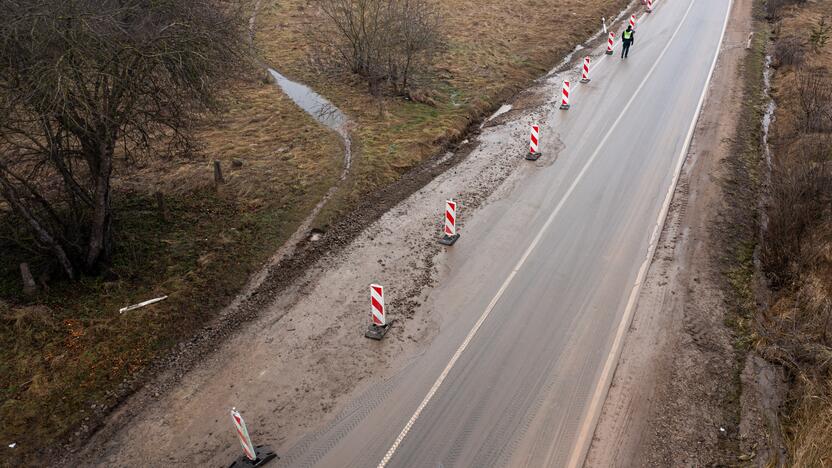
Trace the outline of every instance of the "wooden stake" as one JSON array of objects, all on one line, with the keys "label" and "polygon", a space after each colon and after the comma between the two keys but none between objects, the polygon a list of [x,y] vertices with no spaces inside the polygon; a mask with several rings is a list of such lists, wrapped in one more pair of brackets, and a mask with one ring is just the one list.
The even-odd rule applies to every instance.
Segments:
[{"label": "wooden stake", "polygon": [[157,190],[154,195],[156,200],[157,208],[161,221],[167,221],[167,214],[166,205],[163,193]]},{"label": "wooden stake", "polygon": [[37,286],[32,275],[28,263],[20,263],[20,270],[23,283],[23,290],[24,294],[31,296],[37,292]]},{"label": "wooden stake", "polygon": [[224,184],[225,181],[222,174],[221,162],[219,160],[215,160],[214,163],[214,181],[216,185],[219,185]]}]

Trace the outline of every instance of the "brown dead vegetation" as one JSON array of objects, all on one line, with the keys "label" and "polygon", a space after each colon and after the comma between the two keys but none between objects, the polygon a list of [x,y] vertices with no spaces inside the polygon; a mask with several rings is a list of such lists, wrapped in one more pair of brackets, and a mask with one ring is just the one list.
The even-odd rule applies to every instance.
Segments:
[{"label": "brown dead vegetation", "polygon": [[760,252],[763,269],[775,294],[769,307],[758,319],[758,348],[769,359],[786,367],[791,377],[790,397],[784,416],[784,425],[789,438],[791,462],[794,466],[832,466],[832,72],[832,52],[812,45],[821,41],[826,22],[825,15],[832,10],[832,0],[799,1],[769,1],[769,17],[776,20],[780,36],[774,44],[774,64],[777,68],[773,90],[778,107],[773,128],[771,181],[766,212],[768,222],[764,233]]}]

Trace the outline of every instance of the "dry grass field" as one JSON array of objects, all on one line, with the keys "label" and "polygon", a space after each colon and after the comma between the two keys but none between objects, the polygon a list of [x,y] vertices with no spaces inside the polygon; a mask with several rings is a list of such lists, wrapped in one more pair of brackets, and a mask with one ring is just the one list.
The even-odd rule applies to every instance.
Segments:
[{"label": "dry grass field", "polygon": [[[775,71],[772,89],[777,106],[771,139],[774,170],[772,174],[772,197],[768,211],[771,222],[763,243],[787,261],[770,265],[768,273],[782,279],[773,297],[770,309],[761,319],[759,346],[767,356],[785,366],[790,372],[792,383],[785,413],[784,425],[793,466],[832,466],[832,371],[830,367],[832,352],[832,198],[832,64],[832,0],[810,0],[805,2],[786,1],[774,17],[776,41],[773,46]],[[826,42],[812,40],[813,32],[821,30],[822,24],[826,24]],[[820,111],[814,118],[806,113],[806,104],[813,100]],[[806,79],[813,75],[819,80],[813,84]]]},{"label": "dry grass field", "polygon": [[[239,292],[246,281],[293,232],[340,175],[343,149],[337,136],[316,123],[275,87],[256,76],[234,89],[235,98],[224,115],[197,125],[202,147],[199,154],[175,160],[140,161],[120,171],[115,182],[117,250],[111,278],[88,278],[72,285],[52,278],[34,298],[23,295],[18,265],[28,261],[36,277],[46,268],[37,253],[20,247],[18,241],[27,237],[14,220],[0,209],[0,405],[0,464],[13,464],[23,454],[37,460],[37,451],[88,429],[119,400],[119,391],[152,362],[200,329]],[[263,0],[257,17],[255,41],[266,64],[326,96],[353,120],[354,165],[350,176],[315,223],[323,229],[352,208],[361,196],[389,184],[420,162],[462,137],[468,128],[558,62],[560,58],[599,28],[601,16],[613,17],[629,2],[620,0],[437,0],[448,39],[445,50],[437,57],[436,73],[419,86],[435,100],[435,106],[389,97],[373,100],[360,80],[315,67],[308,31],[315,31],[307,0]],[[126,314],[118,314],[118,308],[164,294],[169,300]],[[226,183],[215,190],[212,178],[212,160],[221,160]],[[154,192],[164,192],[168,214],[163,218],[155,207]],[[243,163],[241,167],[230,166],[235,159]]]}]

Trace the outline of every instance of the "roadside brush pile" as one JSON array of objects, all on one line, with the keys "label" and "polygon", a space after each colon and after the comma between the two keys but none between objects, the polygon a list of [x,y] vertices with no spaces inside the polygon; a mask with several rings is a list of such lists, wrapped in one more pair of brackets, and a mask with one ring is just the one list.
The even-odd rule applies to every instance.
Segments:
[{"label": "roadside brush pile", "polygon": [[758,347],[767,358],[784,366],[791,373],[790,392],[784,420],[792,465],[797,466],[829,466],[832,462],[832,54],[827,47],[832,29],[828,15],[832,10],[832,1],[824,0],[813,2],[780,0],[768,3],[769,15],[777,34],[771,65],[776,68],[773,92],[778,108],[773,128],[771,173],[760,259],[773,294],[770,306],[758,319]]}]

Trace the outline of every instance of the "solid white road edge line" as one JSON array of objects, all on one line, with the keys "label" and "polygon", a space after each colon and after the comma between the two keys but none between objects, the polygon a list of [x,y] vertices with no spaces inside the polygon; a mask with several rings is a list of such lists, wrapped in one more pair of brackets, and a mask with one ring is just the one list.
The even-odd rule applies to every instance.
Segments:
[{"label": "solid white road edge line", "polygon": [[489,304],[466,337],[418,407],[379,464],[377,468],[384,468],[390,460],[424,409],[438,390],[459,358],[490,314],[516,275],[540,241],[546,231],[553,221],[598,155],[608,139],[655,70],[683,25],[696,0],[692,0],[689,6],[674,32],[659,55],[610,128],[606,133],[584,166],[563,197],[533,240]]},{"label": "solid white road edge line", "polygon": [[666,220],[679,178],[691,144],[698,119],[706,97],[717,61],[722,48],[722,44],[734,1],[730,0],[727,8],[722,30],[720,37],[709,72],[687,135],[685,144],[679,156],[674,176],[658,219],[651,237],[647,257],[642,265],[630,295],[626,309],[618,328],[612,348],[587,411],[582,419],[583,423],[567,467],[576,468],[582,465],[589,449],[591,440],[591,435],[594,431],[610,386],[623,346],[625,334],[631,323],[641,289],[656,250],[661,232]]}]

